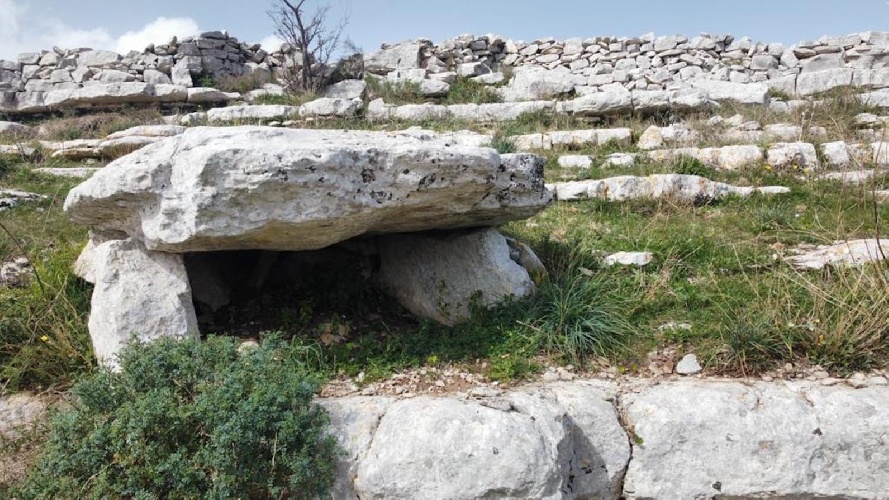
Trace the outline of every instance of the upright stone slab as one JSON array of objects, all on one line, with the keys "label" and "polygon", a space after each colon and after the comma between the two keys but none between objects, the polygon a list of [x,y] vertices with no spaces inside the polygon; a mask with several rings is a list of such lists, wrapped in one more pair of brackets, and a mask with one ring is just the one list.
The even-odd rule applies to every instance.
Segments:
[{"label": "upright stone slab", "polygon": [[425,234],[410,234],[383,236],[379,238],[381,262],[380,280],[403,306],[418,316],[434,319],[445,324],[451,325],[469,319],[472,305],[485,306],[494,305],[510,295],[520,298],[532,294],[536,287],[527,270],[510,258],[510,249],[506,239],[494,229],[480,229],[465,233]]},{"label": "upright stone slab", "polygon": [[133,339],[148,341],[163,337],[176,337],[197,336],[198,328],[188,278],[181,255],[149,251],[137,240],[129,238],[123,240],[91,241],[78,260],[76,270],[81,277],[94,284],[89,321],[89,329],[96,355],[101,364],[116,366],[115,356],[124,345]]}]

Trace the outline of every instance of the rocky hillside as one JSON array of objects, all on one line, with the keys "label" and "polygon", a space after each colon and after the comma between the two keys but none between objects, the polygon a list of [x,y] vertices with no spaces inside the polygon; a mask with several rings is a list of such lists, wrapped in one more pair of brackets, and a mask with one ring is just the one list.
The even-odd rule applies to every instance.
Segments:
[{"label": "rocky hillside", "polygon": [[335,464],[335,497],[698,498],[828,497],[883,498],[889,487],[886,443],[889,381],[889,342],[886,222],[889,218],[889,34],[868,32],[785,47],[726,36],[550,39],[527,43],[490,36],[396,43],[363,57],[363,75],[333,83],[315,95],[290,95],[280,81],[288,50],[267,53],[218,31],[125,55],[85,50],[52,50],[0,63],[0,148],[0,433],[17,444],[0,460],[0,493],[21,479],[42,441],[23,430],[51,403],[14,393],[66,388],[102,365],[112,366],[133,335],[148,341],[163,337],[234,336],[245,353],[273,331],[311,359],[312,372],[325,381],[316,399],[330,414],[330,430],[346,452]]}]

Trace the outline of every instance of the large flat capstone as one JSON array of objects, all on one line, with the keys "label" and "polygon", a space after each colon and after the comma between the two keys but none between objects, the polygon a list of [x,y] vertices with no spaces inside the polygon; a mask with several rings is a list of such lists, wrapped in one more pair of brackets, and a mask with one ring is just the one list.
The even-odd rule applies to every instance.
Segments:
[{"label": "large flat capstone", "polygon": [[360,235],[497,225],[529,217],[544,208],[552,200],[543,183],[543,160],[533,155],[500,155],[492,148],[477,146],[477,138],[403,132],[296,130],[265,127],[198,127],[148,146],[110,164],[70,192],[64,208],[73,220],[99,229],[121,231],[143,242],[148,250],[181,253],[195,251],[257,249],[296,251],[322,248]]}]

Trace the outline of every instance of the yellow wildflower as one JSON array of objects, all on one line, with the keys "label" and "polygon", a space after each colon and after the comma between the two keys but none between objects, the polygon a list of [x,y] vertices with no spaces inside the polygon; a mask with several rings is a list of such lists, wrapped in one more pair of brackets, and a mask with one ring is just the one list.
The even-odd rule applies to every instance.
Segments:
[{"label": "yellow wildflower", "polygon": [[49,338],[47,335],[44,335],[40,337],[40,340],[44,342],[48,342]]}]

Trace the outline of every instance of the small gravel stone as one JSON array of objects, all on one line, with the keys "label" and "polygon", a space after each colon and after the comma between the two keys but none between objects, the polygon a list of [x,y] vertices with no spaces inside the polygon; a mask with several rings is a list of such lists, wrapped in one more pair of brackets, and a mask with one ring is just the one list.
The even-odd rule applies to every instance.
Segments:
[{"label": "small gravel stone", "polygon": [[841,380],[836,378],[830,377],[820,380],[820,384],[826,386],[832,386],[837,384],[842,381]]},{"label": "small gravel stone", "polygon": [[699,363],[696,355],[690,353],[684,356],[680,362],[676,366],[676,372],[681,375],[691,375],[696,374],[702,371],[702,368]]},{"label": "small gravel stone", "polygon": [[557,372],[553,371],[548,371],[543,374],[542,378],[544,382],[554,382],[559,380],[559,375]]},{"label": "small gravel stone", "polygon": [[868,383],[868,379],[864,374],[860,373],[854,373],[847,381],[851,386],[857,389],[867,387]]},{"label": "small gravel stone", "polygon": [[470,390],[469,393],[470,396],[479,398],[490,397],[495,397],[500,395],[503,391],[489,387],[482,386],[480,387],[476,387]]}]

